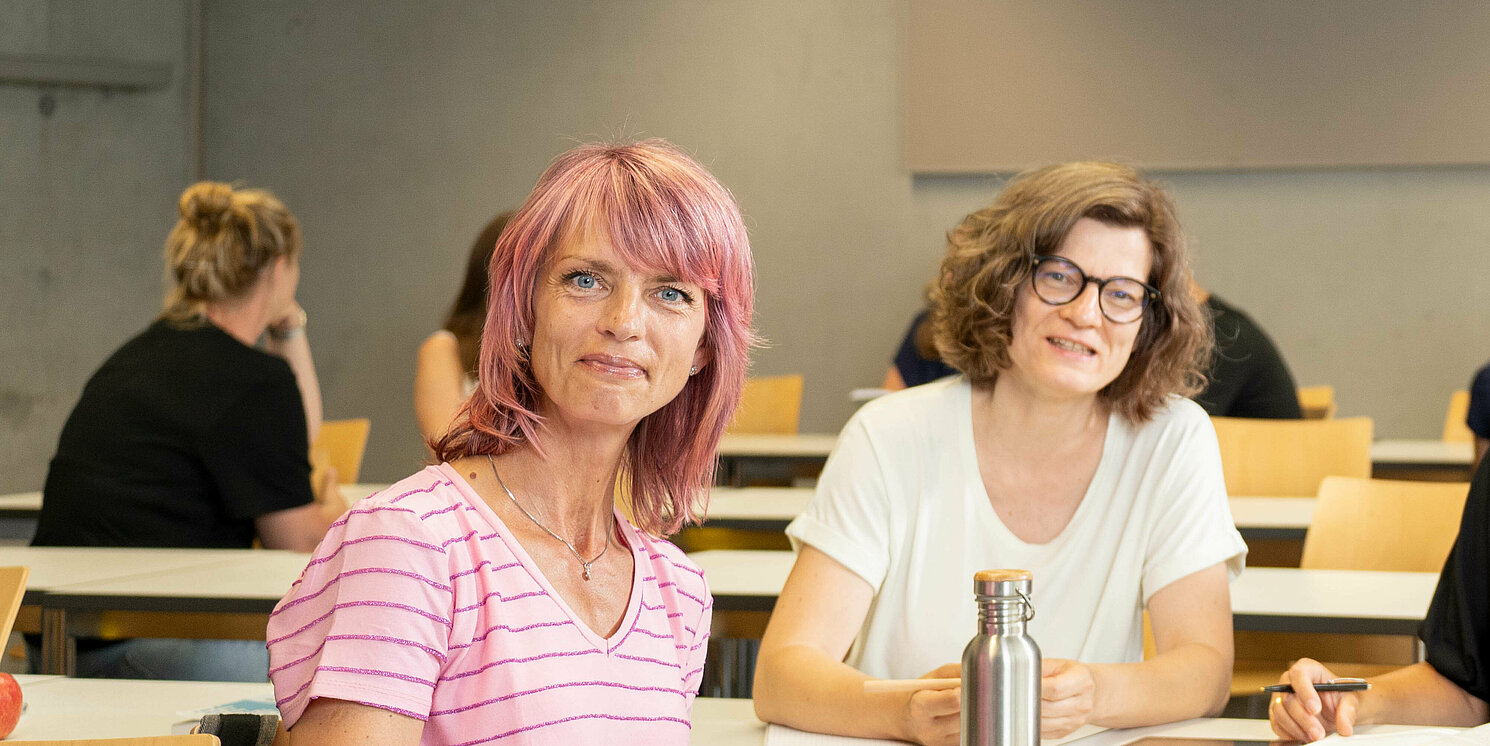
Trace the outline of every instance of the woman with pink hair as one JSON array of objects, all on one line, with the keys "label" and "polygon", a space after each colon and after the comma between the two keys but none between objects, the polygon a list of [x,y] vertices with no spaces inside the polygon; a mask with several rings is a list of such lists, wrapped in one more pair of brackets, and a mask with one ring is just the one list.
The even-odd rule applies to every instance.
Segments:
[{"label": "woman with pink hair", "polygon": [[[714,449],[739,400],[751,345],[752,267],[746,230],[730,193],[699,165],[667,143],[653,140],[632,145],[585,145],[556,158],[501,235],[490,266],[490,302],[479,356],[479,386],[433,450],[441,462],[355,505],[331,531],[269,622],[270,676],[292,743],[341,744],[376,734],[380,743],[686,743],[709,634],[712,600],[700,570],[661,536],[697,520],[714,471]],[[632,521],[616,509],[616,492],[626,494]]]}]

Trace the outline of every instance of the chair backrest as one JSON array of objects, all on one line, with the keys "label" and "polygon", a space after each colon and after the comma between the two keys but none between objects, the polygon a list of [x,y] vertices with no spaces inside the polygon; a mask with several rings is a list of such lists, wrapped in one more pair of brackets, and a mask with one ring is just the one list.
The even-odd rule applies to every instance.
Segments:
[{"label": "chair backrest", "polygon": [[30,568],[23,566],[0,567],[0,641],[8,640],[23,599]]},{"label": "chair backrest", "polygon": [[5,741],[6,746],[220,746],[221,742],[216,736],[207,734],[182,735],[124,738],[45,740]]},{"label": "chair backrest", "polygon": [[1325,385],[1301,387],[1296,391],[1304,419],[1332,419],[1338,410],[1335,400],[1333,387]]},{"label": "chair backrest", "polygon": [[733,420],[726,430],[731,433],[753,434],[793,435],[797,433],[804,380],[801,374],[748,378],[745,384],[740,405]]},{"label": "chair backrest", "polygon": [[1469,487],[1468,483],[1455,483],[1351,478],[1334,476],[1324,478],[1304,545],[1301,563],[1302,568],[1418,572],[1439,572],[1455,540]]},{"label": "chair backrest", "polygon": [[1444,423],[1442,439],[1447,442],[1474,442],[1474,434],[1467,425],[1467,419],[1470,400],[1470,396],[1468,390],[1460,390],[1454,392],[1451,396]]},{"label": "chair backrest", "polygon": [[[314,471],[318,473],[328,466],[336,468],[338,482],[345,484],[357,483],[363,456],[370,429],[370,420],[366,418],[349,419],[323,421],[317,439],[312,445],[310,457]],[[312,483],[319,484],[318,478]]]},{"label": "chair backrest", "polygon": [[1211,417],[1219,443],[1228,494],[1236,495],[1275,496],[1315,496],[1323,478],[1332,475],[1367,478],[1371,475],[1370,449],[1373,431],[1372,419],[1364,417],[1323,420],[1275,420]]}]

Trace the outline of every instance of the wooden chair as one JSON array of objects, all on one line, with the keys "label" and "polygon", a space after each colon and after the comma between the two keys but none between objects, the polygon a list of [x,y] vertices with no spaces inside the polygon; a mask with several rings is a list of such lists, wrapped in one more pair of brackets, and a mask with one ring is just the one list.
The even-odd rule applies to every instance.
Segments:
[{"label": "wooden chair", "polygon": [[733,420],[726,430],[730,433],[750,434],[795,435],[798,431],[804,377],[799,374],[749,378],[745,384],[740,405]]},{"label": "wooden chair", "polygon": [[1466,424],[1470,399],[1469,392],[1465,390],[1454,391],[1451,396],[1443,427],[1442,440],[1446,442],[1474,442],[1474,434]]},{"label": "wooden chair", "polygon": [[1338,408],[1335,400],[1333,387],[1326,385],[1301,387],[1297,390],[1300,407],[1305,419],[1332,419],[1335,415]]},{"label": "wooden chair", "polygon": [[7,746],[220,746],[221,742],[216,736],[204,734],[124,738],[86,739],[5,741]]},{"label": "wooden chair", "polygon": [[0,642],[8,640],[21,605],[26,588],[26,583],[29,576],[29,568],[24,566],[0,567]]},{"label": "wooden chair", "polygon": [[1325,476],[1371,477],[1370,451],[1373,431],[1372,419],[1364,417],[1323,420],[1272,420],[1213,417],[1212,421],[1217,434],[1228,493],[1232,495],[1276,496],[1315,496]]},{"label": "wooden chair", "polygon": [[[334,467],[337,471],[337,482],[344,484],[357,483],[364,452],[370,429],[370,420],[366,418],[323,421],[318,435],[311,448],[311,460],[314,474],[318,475],[328,467]],[[313,484],[320,484],[320,480],[313,477]]]},{"label": "wooden chair", "polygon": [[[1323,479],[1314,516],[1305,541],[1301,568],[1416,572],[1439,572],[1456,538],[1469,484],[1463,483],[1382,480],[1332,476]],[[1377,635],[1327,635],[1237,632],[1232,696],[1256,695],[1260,686],[1273,683],[1294,659],[1306,656],[1326,662],[1340,676],[1372,676],[1415,661],[1417,640],[1403,636]]]}]

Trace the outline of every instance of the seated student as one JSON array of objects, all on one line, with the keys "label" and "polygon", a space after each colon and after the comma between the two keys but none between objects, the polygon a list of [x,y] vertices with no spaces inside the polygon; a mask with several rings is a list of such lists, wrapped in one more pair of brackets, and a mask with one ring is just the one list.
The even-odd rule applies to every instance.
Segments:
[{"label": "seated student", "polygon": [[[186,189],[178,203],[180,217],[165,243],[170,288],[161,317],[114,353],[90,379],[64,427],[47,476],[34,546],[193,547],[249,548],[257,537],[265,547],[310,551],[345,506],[332,499],[324,510],[312,493],[308,445],[321,421],[320,397],[305,329],[305,314],[296,301],[301,240],[298,223],[281,202],[268,192],[203,181]],[[267,656],[256,642],[135,639],[123,642],[79,640],[78,675],[123,678],[266,680]]]},{"label": "seated student", "polygon": [[[498,239],[491,265],[491,292],[480,356],[480,384],[434,452],[442,462],[358,503],[331,531],[269,622],[270,676],[292,744],[612,743],[687,744],[710,628],[712,600],[700,570],[661,536],[698,517],[713,475],[716,445],[741,396],[751,343],[752,266],[744,223],[730,193],[698,164],[665,142],[629,145],[587,145],[554,161]],[[614,499],[618,478],[623,479],[637,527],[619,513]]]},{"label": "seated student", "polygon": [[476,370],[481,334],[488,306],[487,284],[490,261],[496,242],[512,213],[504,212],[493,219],[482,231],[471,248],[462,285],[441,329],[427,337],[418,350],[414,388],[414,406],[418,427],[426,442],[435,443],[450,427],[460,407],[476,388]]},{"label": "seated student", "polygon": [[1471,384],[1469,405],[1466,424],[1474,434],[1474,464],[1482,462],[1486,453],[1490,448],[1490,363],[1477,372]]},{"label": "seated student", "polygon": [[886,375],[881,387],[890,391],[894,391],[931,382],[955,374],[956,370],[942,361],[935,347],[929,309],[923,309],[913,319]]},{"label": "seated student", "polygon": [[[1129,167],[1102,163],[1068,163],[1025,173],[953,231],[931,303],[937,348],[963,374],[866,403],[846,426],[821,478],[815,500],[787,531],[801,552],[774,610],[758,656],[754,693],[759,717],[805,730],[936,743],[958,742],[959,690],[866,694],[862,683],[873,677],[957,676],[961,651],[976,629],[971,577],[982,568],[1023,568],[1033,571],[1035,616],[1030,631],[1044,653],[1042,733],[1053,738],[1088,723],[1124,728],[1216,713],[1227,701],[1233,656],[1228,577],[1240,571],[1246,548],[1231,522],[1214,431],[1201,407],[1181,397],[1193,390],[1210,350],[1210,326],[1190,290],[1189,262],[1169,196]],[[1143,662],[1143,610],[1149,610],[1158,654]]]},{"label": "seated student", "polygon": [[1248,315],[1196,285],[1194,291],[1210,310],[1215,347],[1205,389],[1193,397],[1210,415],[1242,418],[1299,419],[1303,417],[1295,382],[1281,354],[1268,336]]},{"label": "seated student", "polygon": [[1490,721],[1490,570],[1490,459],[1481,461],[1467,497],[1457,539],[1446,561],[1426,617],[1418,632],[1426,650],[1425,661],[1371,679],[1372,687],[1364,692],[1317,692],[1312,684],[1332,680],[1336,675],[1315,660],[1300,659],[1279,680],[1292,686],[1294,693],[1273,695],[1268,712],[1274,732],[1285,738],[1314,742],[1334,730],[1348,737],[1358,724],[1379,723],[1472,726]]}]

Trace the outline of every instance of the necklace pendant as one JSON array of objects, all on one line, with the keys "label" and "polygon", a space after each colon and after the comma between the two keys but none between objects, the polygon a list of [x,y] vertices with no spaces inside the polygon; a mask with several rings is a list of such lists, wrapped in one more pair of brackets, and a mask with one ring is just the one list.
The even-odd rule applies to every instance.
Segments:
[{"label": "necklace pendant", "polygon": [[587,562],[582,562],[583,570],[583,579],[588,582],[591,578],[591,563]]}]

